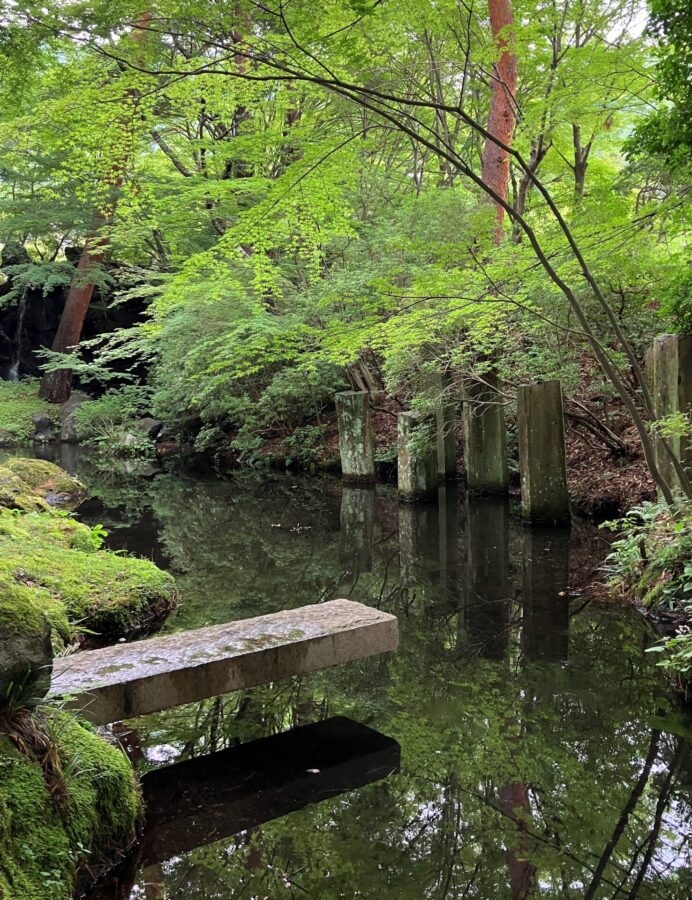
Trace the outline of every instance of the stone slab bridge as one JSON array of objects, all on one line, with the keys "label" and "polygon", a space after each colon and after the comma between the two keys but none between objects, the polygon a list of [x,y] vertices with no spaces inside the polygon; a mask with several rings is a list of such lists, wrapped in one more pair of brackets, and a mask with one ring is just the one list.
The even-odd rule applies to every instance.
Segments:
[{"label": "stone slab bridge", "polygon": [[158,637],[57,658],[54,662],[50,696],[67,698],[69,705],[97,726],[134,717],[311,672],[398,649],[398,623],[395,616],[353,601],[339,599],[235,622]]}]

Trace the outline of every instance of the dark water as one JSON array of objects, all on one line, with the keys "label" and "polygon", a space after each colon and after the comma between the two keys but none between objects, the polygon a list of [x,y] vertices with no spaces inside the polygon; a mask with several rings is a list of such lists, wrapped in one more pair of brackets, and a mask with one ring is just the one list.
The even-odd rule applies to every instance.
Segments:
[{"label": "dark water", "polygon": [[[603,540],[591,526],[577,523],[572,533],[525,529],[502,500],[469,500],[452,488],[441,488],[438,506],[399,506],[391,489],[343,489],[337,480],[263,475],[225,481],[165,474],[146,480],[97,469],[81,454],[61,461],[82,476],[94,493],[80,513],[88,523],[102,522],[110,531],[110,545],[150,557],[175,573],[183,602],[164,627],[168,631],[199,627],[337,597],[360,600],[399,616],[402,648],[396,653],[138,720],[126,740],[144,772],[165,763],[183,766],[149,777],[150,823],[159,822],[151,845],[117,891],[110,886],[98,896],[128,898],[482,898],[687,898],[692,896],[689,721],[681,714],[646,649],[653,640],[639,617],[626,608],[588,603],[580,589],[604,556]],[[352,728],[342,716],[393,739],[335,736],[329,729]],[[323,725],[275,743],[261,739],[316,721]],[[320,757],[311,783],[301,760]],[[199,757],[223,750],[213,763]]]}]

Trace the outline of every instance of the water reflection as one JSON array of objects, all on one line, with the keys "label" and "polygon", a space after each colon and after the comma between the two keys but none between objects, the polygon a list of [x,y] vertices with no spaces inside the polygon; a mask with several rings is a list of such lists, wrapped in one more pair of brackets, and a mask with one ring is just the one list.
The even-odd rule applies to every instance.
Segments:
[{"label": "water reflection", "polygon": [[653,640],[639,618],[625,609],[585,603],[575,592],[594,566],[594,532],[577,522],[570,533],[525,529],[502,499],[468,500],[447,487],[435,505],[399,507],[394,492],[379,486],[374,493],[343,495],[338,480],[267,476],[226,482],[165,474],[146,481],[99,476],[80,458],[81,476],[93,487],[100,509],[89,512],[111,528],[111,545],[150,553],[155,546],[178,578],[184,602],[165,626],[169,629],[197,627],[344,595],[399,615],[402,647],[397,653],[149,717],[135,724],[142,740],[143,769],[191,759],[335,715],[346,715],[393,737],[401,746],[401,774],[170,858],[158,866],[155,887],[146,888],[149,875],[138,871],[129,898],[227,898],[239,896],[283,898],[514,898],[537,895],[554,898],[685,898],[692,896],[689,719],[679,711],[655,670],[655,655],[644,652]]},{"label": "water reflection", "polygon": [[342,490],[340,513],[340,559],[343,566],[357,578],[360,573],[371,572],[373,563],[373,550],[375,503],[375,487],[369,487],[345,485]]},{"label": "water reflection", "polygon": [[528,661],[541,662],[561,662],[567,660],[569,649],[569,564],[570,530],[562,528],[549,529],[535,527],[525,529],[523,539],[522,641],[522,649]]},{"label": "water reflection", "polygon": [[143,837],[133,857],[112,877],[91,895],[93,900],[121,900],[130,896],[139,869],[148,886],[165,884],[161,864],[173,858],[242,832],[249,832],[269,821],[391,776],[400,769],[400,748],[396,741],[344,717],[333,717],[325,720],[153,771],[143,777],[142,785],[147,814]]},{"label": "water reflection", "polygon": [[512,592],[509,571],[509,503],[506,497],[490,497],[479,499],[468,497],[466,503],[467,572],[464,612],[465,629],[469,646],[482,657],[494,660],[502,660],[509,645]]}]

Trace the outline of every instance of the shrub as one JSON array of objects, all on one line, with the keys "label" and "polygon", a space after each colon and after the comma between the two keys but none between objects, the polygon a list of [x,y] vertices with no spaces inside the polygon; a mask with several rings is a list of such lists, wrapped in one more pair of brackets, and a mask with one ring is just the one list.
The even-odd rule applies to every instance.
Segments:
[{"label": "shrub", "polygon": [[613,584],[643,604],[653,615],[674,620],[676,628],[676,634],[652,648],[652,652],[663,653],[660,666],[686,680],[692,675],[692,632],[688,624],[692,617],[692,502],[680,501],[676,508],[671,508],[662,503],[647,503],[630,511],[625,518],[604,525],[619,533],[607,562],[610,569]]},{"label": "shrub", "polygon": [[76,409],[74,414],[77,426],[77,435],[81,441],[94,447],[101,452],[116,456],[151,456],[154,451],[153,442],[136,428],[136,421],[148,412],[151,400],[149,390],[141,386],[128,385],[120,388],[109,390],[101,398],[83,403]]}]

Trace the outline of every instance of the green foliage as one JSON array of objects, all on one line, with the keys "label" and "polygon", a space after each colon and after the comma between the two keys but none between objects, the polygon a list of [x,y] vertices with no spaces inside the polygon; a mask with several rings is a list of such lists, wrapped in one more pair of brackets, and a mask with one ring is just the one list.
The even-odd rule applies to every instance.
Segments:
[{"label": "green foliage", "polygon": [[625,519],[605,524],[619,534],[608,559],[615,586],[632,595],[656,616],[671,616],[679,622],[676,635],[658,645],[654,651],[665,653],[660,665],[687,681],[692,673],[692,632],[687,624],[692,616],[692,509],[688,502],[682,502],[674,511],[663,504],[648,503],[630,511]]},{"label": "green foliage", "polygon": [[38,263],[4,266],[2,271],[5,276],[12,284],[12,288],[0,298],[0,306],[18,301],[23,293],[28,290],[40,290],[43,294],[44,298],[53,291],[68,288],[74,275],[74,269],[69,263],[63,262]]},{"label": "green foliage", "polygon": [[[88,210],[100,210],[99,234],[120,268],[117,302],[147,304],[150,322],[98,342],[88,341],[67,360],[79,378],[101,383],[136,377],[134,365],[148,362],[154,414],[196,433],[199,450],[235,449],[251,462],[260,447],[302,428],[317,428],[344,366],[368,360],[387,391],[406,403],[420,393],[420,376],[431,362],[459,377],[481,373],[489,359],[510,381],[559,377],[568,393],[581,387],[585,344],[572,312],[520,233],[495,246],[493,211],[473,184],[433,150],[444,142],[478,175],[483,139],[452,112],[458,106],[482,124],[487,120],[489,93],[485,77],[497,57],[484,20],[454,2],[402,4],[293,2],[290,11],[215,5],[212,11],[193,0],[167,0],[156,11],[160,28],[144,34],[131,26],[139,14],[131,3],[71,3],[36,17],[41,26],[13,15],[6,45],[9,83],[26,83],[20,99],[0,107],[0,132],[18,136],[2,143],[4,230],[28,247],[33,262],[17,275],[43,282],[64,269],[56,236],[79,244],[87,234]],[[520,60],[517,102],[522,112],[513,141],[525,157],[542,147],[538,166],[627,337],[640,352],[659,328],[684,327],[688,305],[683,260],[689,221],[672,172],[638,163],[625,167],[620,147],[654,99],[648,72],[656,59],[670,83],[677,77],[670,60],[681,57],[685,24],[678,0],[655,0],[651,28],[662,40],[656,52],[628,26],[635,9],[631,0],[555,5],[516,0],[512,41]],[[536,189],[526,191],[524,214],[559,277],[572,287],[612,361],[627,381],[628,363],[558,226]],[[390,100],[391,122],[318,83],[326,75],[388,94],[399,92],[404,71],[417,107]],[[105,447],[122,447],[120,428],[130,415],[109,392],[101,407],[83,411],[85,436]],[[253,79],[236,78],[236,59],[219,51],[241,16],[253,50]],[[64,36],[82,30],[98,36],[108,50],[102,55]],[[584,180],[579,182],[574,161],[579,146],[587,154]],[[518,202],[523,172],[512,162],[513,201]],[[303,72],[299,80],[284,82],[282,66]],[[66,360],[47,353],[47,369],[64,366]],[[111,71],[108,54],[125,62]],[[432,96],[448,109],[429,108]]]},{"label": "green foliage", "polygon": [[107,390],[99,399],[87,401],[79,405],[74,413],[77,429],[77,435],[81,442],[94,447],[104,456],[151,456],[155,453],[153,443],[137,426],[137,420],[148,413],[151,402],[151,392],[138,385],[126,385],[120,388]]},{"label": "green foliage", "polygon": [[287,467],[296,466],[313,472],[319,465],[322,455],[324,440],[324,430],[323,426],[306,425],[297,427],[289,436],[283,439],[282,445],[286,453],[285,463]]},{"label": "green foliage", "polygon": [[683,264],[675,270],[665,289],[662,298],[662,305],[664,310],[670,317],[676,332],[682,334],[692,333],[692,273],[687,266]]},{"label": "green foliage", "polygon": [[671,167],[689,171],[690,157],[692,150],[692,83],[690,79],[690,70],[692,66],[692,11],[687,0],[649,0],[651,12],[648,31],[655,48],[656,62],[656,93],[661,105],[637,129],[634,136],[628,143],[629,152],[633,154],[651,154],[663,157]]}]

